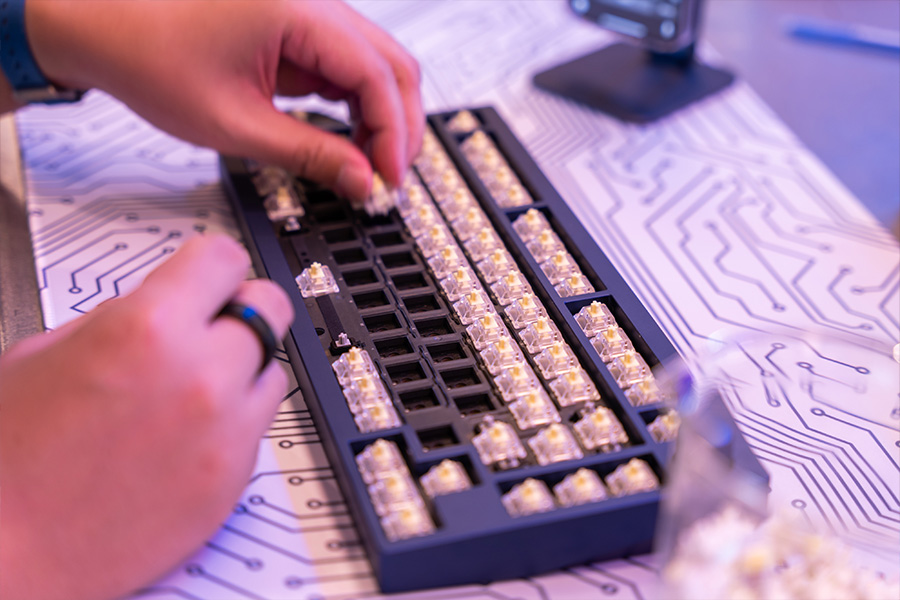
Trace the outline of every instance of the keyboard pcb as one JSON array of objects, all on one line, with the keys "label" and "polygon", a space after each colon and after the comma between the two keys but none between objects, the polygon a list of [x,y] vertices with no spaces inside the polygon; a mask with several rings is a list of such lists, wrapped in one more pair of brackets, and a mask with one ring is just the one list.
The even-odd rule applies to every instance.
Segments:
[{"label": "keyboard pcb", "polygon": [[276,169],[233,158],[222,158],[224,179],[258,270],[292,291],[298,315],[285,343],[296,374],[353,512],[383,592],[521,577],[565,566],[650,551],[668,447],[678,428],[678,415],[667,409],[651,368],[674,355],[673,347],[494,110],[482,108],[430,116],[422,152],[397,194],[376,184],[369,213],[352,209],[344,199]]}]

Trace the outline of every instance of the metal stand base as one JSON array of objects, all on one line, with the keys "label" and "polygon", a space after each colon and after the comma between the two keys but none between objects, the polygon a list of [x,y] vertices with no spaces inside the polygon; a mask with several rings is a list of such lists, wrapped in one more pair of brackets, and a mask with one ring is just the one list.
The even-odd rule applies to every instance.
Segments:
[{"label": "metal stand base", "polygon": [[734,79],[732,74],[696,62],[693,58],[693,45],[680,53],[672,55],[653,53],[630,44],[618,43],[535,75],[534,82],[540,88],[590,106],[625,121],[639,123],[647,123],[667,115],[693,102],[727,87]]}]

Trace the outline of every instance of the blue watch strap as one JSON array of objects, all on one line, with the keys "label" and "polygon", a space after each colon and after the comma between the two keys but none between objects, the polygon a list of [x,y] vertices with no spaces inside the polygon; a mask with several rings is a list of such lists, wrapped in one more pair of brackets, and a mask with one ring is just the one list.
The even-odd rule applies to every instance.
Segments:
[{"label": "blue watch strap", "polygon": [[82,92],[57,88],[43,74],[35,60],[28,42],[25,21],[25,0],[0,0],[0,65],[12,88],[16,99],[25,102],[44,102],[48,103],[76,101],[82,96]]}]

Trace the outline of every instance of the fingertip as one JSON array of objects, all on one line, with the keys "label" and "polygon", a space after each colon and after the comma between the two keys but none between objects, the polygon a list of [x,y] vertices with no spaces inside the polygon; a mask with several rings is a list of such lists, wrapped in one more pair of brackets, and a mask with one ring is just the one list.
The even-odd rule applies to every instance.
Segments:
[{"label": "fingertip", "polygon": [[287,292],[275,281],[265,278],[255,278],[242,282],[231,300],[238,303],[253,307],[264,319],[268,323],[277,339],[282,339],[287,333],[289,327],[294,319],[295,313],[293,304]]},{"label": "fingertip", "polygon": [[249,272],[251,262],[249,254],[242,244],[224,234],[194,236],[188,240],[175,252],[148,275],[134,293],[145,298],[177,303],[187,311],[198,311],[204,319],[216,313],[227,298],[231,297]]},{"label": "fingertip", "polygon": [[348,139],[278,112],[268,105],[263,105],[255,115],[256,127],[242,129],[238,137],[241,149],[234,153],[245,154],[263,162],[275,164],[285,167],[300,177],[314,181],[355,202],[361,202],[370,195],[372,187],[373,168],[363,151]]},{"label": "fingertip", "polygon": [[182,255],[207,255],[249,268],[251,261],[249,254],[242,244],[229,235],[221,233],[211,233],[193,236],[184,243],[178,253]]},{"label": "fingertip", "polygon": [[288,377],[284,367],[280,361],[274,360],[267,365],[259,376],[254,386],[254,395],[267,406],[277,407],[284,398],[287,391],[288,381]]},{"label": "fingertip", "polygon": [[259,374],[251,384],[248,391],[242,399],[239,410],[245,427],[260,437],[264,435],[271,425],[276,414],[288,391],[288,378],[283,362],[274,359]]},{"label": "fingertip", "polygon": [[407,151],[407,167],[411,166],[414,161],[421,151],[426,124],[424,117],[421,119],[414,119],[413,123],[410,127],[410,132]]},{"label": "fingertip", "polygon": [[231,236],[221,233],[214,233],[206,235],[196,236],[198,243],[205,243],[210,247],[210,251],[215,255],[226,260],[233,262],[244,270],[248,270],[251,265],[251,257],[245,246]]},{"label": "fingertip", "polygon": [[355,204],[360,204],[371,194],[373,173],[370,166],[357,163],[353,161],[347,161],[340,168],[334,184],[334,191],[339,195],[348,199]]},{"label": "fingertip", "polygon": [[372,161],[383,180],[390,188],[397,188],[401,186],[408,168],[405,146],[405,141],[401,144],[400,139],[392,140],[383,137],[372,141]]}]

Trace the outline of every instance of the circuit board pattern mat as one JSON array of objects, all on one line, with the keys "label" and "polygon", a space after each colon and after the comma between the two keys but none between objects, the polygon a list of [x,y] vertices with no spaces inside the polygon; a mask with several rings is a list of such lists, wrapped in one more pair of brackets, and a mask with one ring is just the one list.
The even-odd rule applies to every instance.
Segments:
[{"label": "circuit board pattern mat", "polygon": [[[863,344],[894,346],[900,337],[900,251],[894,240],[743,83],[651,127],[630,127],[532,89],[530,75],[610,41],[602,32],[573,18],[560,3],[453,2],[437,3],[360,3],[359,9],[390,31],[419,58],[423,68],[426,108],[431,112],[469,105],[494,104],[681,353],[694,363],[724,328],[754,333],[776,327],[839,333]],[[159,134],[110,98],[94,92],[78,106],[29,108],[18,116],[37,266],[46,323],[52,328],[129,289],[187,237],[201,231],[237,231],[217,180],[216,155]],[[866,546],[873,565],[895,575],[900,512],[899,408],[897,395],[866,395],[853,381],[867,369],[856,357],[786,335],[765,340],[765,349],[746,352],[743,390],[729,408],[772,478],[771,507],[791,511]],[[375,596],[374,581],[302,400],[290,393],[261,448],[257,469],[232,516],[196,556],[140,595],[151,598],[342,598]],[[543,577],[420,594],[423,598],[655,598],[657,558],[647,556],[575,568]],[[807,385],[776,389],[767,385],[772,371],[843,382],[853,394],[842,398],[820,397]]]}]

